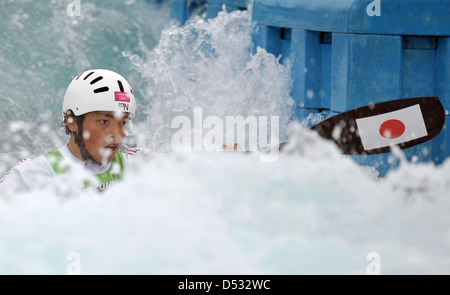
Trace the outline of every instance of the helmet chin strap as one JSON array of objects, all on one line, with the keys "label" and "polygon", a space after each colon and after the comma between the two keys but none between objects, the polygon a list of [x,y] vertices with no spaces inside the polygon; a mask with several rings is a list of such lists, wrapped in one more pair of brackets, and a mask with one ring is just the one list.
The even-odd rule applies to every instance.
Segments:
[{"label": "helmet chin strap", "polygon": [[101,165],[101,163],[100,163],[93,158],[89,153],[83,141],[82,135],[83,133],[82,128],[82,124],[84,117],[85,116],[81,116],[77,118],[78,132],[73,132],[73,134],[75,142],[79,148],[82,157],[85,162],[86,166],[88,164],[92,164]]}]

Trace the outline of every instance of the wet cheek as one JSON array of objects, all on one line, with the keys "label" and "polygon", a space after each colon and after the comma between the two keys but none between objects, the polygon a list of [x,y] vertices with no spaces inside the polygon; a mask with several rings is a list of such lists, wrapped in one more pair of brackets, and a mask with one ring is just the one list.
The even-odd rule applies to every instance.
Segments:
[{"label": "wet cheek", "polygon": [[89,136],[83,136],[84,138],[84,143],[88,151],[95,152],[94,148],[95,149],[97,150],[102,147],[103,147],[103,135],[98,133],[99,132],[91,131],[89,132]]},{"label": "wet cheek", "polygon": [[121,134],[119,135],[123,138],[122,139],[128,135],[128,129],[126,128],[122,128],[121,130]]},{"label": "wet cheek", "polygon": [[91,136],[91,132],[86,130],[84,132],[83,130],[82,136],[84,140],[88,140]]}]

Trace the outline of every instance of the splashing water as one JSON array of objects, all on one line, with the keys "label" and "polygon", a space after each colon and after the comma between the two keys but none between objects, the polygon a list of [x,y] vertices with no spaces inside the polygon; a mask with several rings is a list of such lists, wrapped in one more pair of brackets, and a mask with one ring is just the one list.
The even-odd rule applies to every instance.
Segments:
[{"label": "splashing water", "polygon": [[[260,49],[252,54],[250,18],[246,12],[223,13],[208,21],[196,16],[184,27],[161,25],[169,23],[158,18],[167,8],[135,1],[107,6],[101,1],[83,2],[81,18],[68,18],[57,2],[45,9],[31,1],[11,4],[12,11],[2,25],[7,27],[2,36],[6,41],[0,55],[0,85],[8,111],[0,111],[0,120],[6,128],[1,131],[1,171],[11,166],[15,157],[40,154],[66,141],[57,119],[64,90],[74,73],[95,65],[121,70],[138,92],[139,107],[129,144],[137,143],[164,155],[134,162],[124,180],[102,194],[86,192],[74,197],[56,196],[53,189],[22,194],[0,192],[0,274],[66,274],[73,253],[78,254],[82,274],[364,274],[373,271],[373,258],[380,259],[378,267],[382,274],[448,274],[450,269],[450,220],[449,216],[450,162],[446,161],[441,167],[404,161],[400,150],[393,154],[402,162],[398,169],[380,180],[370,168],[363,168],[340,154],[335,146],[296,124],[288,124],[292,113],[292,100],[289,96],[289,72],[275,57]],[[198,152],[170,152],[171,120],[180,113],[192,119],[194,107],[202,107],[205,116],[280,116],[281,137],[288,138],[291,143],[277,161],[262,164],[258,153]],[[28,41],[34,27],[40,32],[51,31],[59,38]],[[108,19],[121,16],[123,26],[111,26]],[[13,55],[12,44],[20,49]]]},{"label": "splashing water", "polygon": [[[263,116],[278,116],[282,127],[280,133],[281,140],[287,140],[286,128],[292,116],[294,103],[289,94],[289,73],[286,67],[280,65],[275,57],[260,49],[252,56],[251,29],[251,20],[246,12],[237,12],[230,14],[223,12],[216,18],[207,21],[197,16],[183,27],[173,26],[163,32],[158,46],[148,53],[145,60],[139,56],[127,54],[148,82],[146,89],[147,100],[142,103],[143,111],[147,116],[144,124],[136,128],[137,134],[141,134],[140,145],[151,146],[155,149],[169,150],[168,144],[175,130],[171,129],[171,120],[177,116],[187,116],[193,121],[193,109],[202,108],[204,117],[211,115],[217,116],[225,120],[226,116],[258,117]],[[141,138],[144,133],[148,138]]]}]

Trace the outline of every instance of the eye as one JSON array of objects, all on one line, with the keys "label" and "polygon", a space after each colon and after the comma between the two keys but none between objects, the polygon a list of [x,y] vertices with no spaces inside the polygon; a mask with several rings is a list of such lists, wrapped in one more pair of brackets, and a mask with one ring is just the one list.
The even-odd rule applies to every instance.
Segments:
[{"label": "eye", "polygon": [[122,121],[122,126],[127,126],[129,123],[129,121]]},{"label": "eye", "polygon": [[105,119],[103,119],[101,120],[98,121],[103,125],[105,125],[109,124],[109,120]]}]

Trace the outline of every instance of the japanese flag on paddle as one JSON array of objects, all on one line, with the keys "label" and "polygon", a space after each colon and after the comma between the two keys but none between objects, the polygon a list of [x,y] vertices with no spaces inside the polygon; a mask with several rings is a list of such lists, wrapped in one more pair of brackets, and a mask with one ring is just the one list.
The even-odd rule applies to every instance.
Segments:
[{"label": "japanese flag on paddle", "polygon": [[393,100],[377,103],[343,112],[330,117],[323,121],[311,127],[311,130],[317,131],[321,137],[332,140],[336,144],[343,154],[354,155],[366,155],[386,153],[391,152],[391,146],[395,145],[401,149],[404,149],[418,145],[434,138],[443,130],[445,122],[446,114],[445,110],[438,97],[415,97],[409,98]]},{"label": "japanese flag on paddle", "polygon": [[366,150],[370,150],[388,147],[391,145],[400,144],[427,136],[428,134],[426,126],[420,105],[415,105],[398,110],[373,116],[356,119],[357,126],[363,147]]}]

